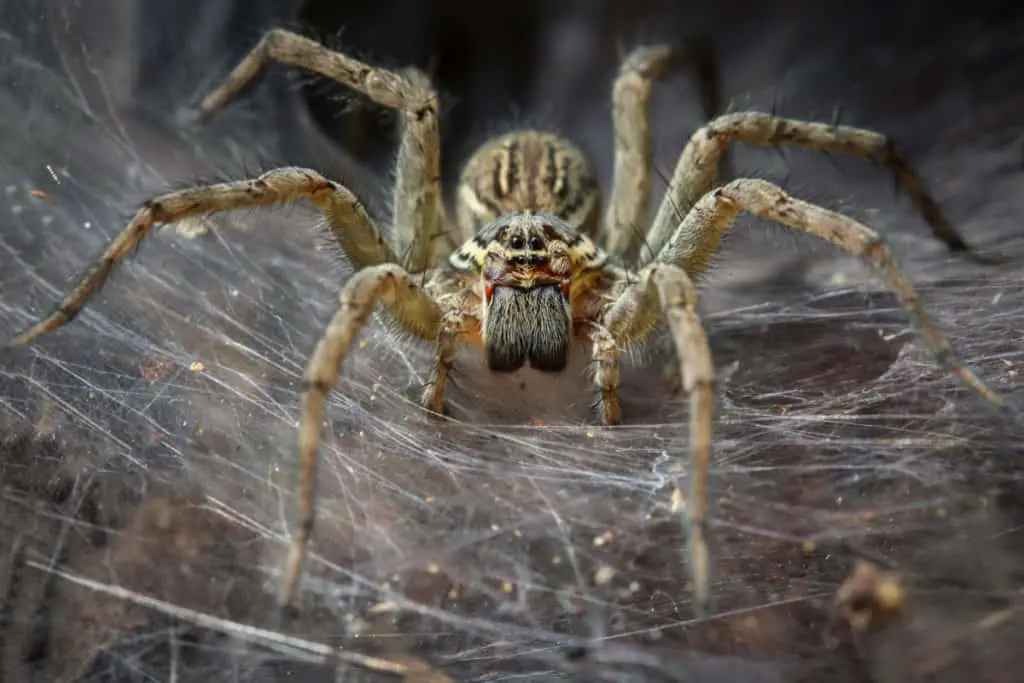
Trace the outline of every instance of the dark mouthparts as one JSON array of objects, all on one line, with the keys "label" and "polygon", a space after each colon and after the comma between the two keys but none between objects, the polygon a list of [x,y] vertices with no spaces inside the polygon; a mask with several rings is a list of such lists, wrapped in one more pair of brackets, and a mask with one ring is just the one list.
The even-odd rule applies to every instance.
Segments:
[{"label": "dark mouthparts", "polygon": [[571,332],[569,304],[559,285],[543,285],[530,288],[499,286],[495,288],[488,306],[484,333],[488,367],[493,372],[514,372],[528,362],[531,367],[544,372],[562,372],[567,365]]}]

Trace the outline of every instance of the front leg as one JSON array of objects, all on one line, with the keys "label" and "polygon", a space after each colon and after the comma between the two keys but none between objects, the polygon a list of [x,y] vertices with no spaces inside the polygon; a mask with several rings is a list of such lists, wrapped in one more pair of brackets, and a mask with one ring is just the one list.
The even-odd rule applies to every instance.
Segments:
[{"label": "front leg", "polygon": [[682,482],[677,483],[677,494],[686,503],[682,509],[676,509],[685,522],[689,555],[689,568],[693,583],[694,605],[697,616],[706,617],[711,611],[711,565],[708,530],[708,483],[710,475],[714,413],[717,396],[714,364],[707,338],[697,309],[698,293],[693,283],[682,268],[672,264],[656,263],[640,271],[622,291],[602,317],[603,328],[614,350],[620,345],[641,342],[663,321],[667,321],[679,362],[680,384],[689,397],[689,466],[686,471],[690,490],[687,496],[682,495]]},{"label": "front leg", "polygon": [[388,263],[363,269],[350,278],[339,294],[339,307],[314,349],[305,371],[298,444],[299,456],[299,472],[298,517],[281,577],[279,604],[282,608],[291,608],[294,603],[316,517],[316,489],[318,469],[318,451],[328,395],[338,383],[341,368],[353,344],[379,303],[384,304],[401,318],[415,317],[418,322],[412,328],[425,338],[436,338],[441,314],[433,298],[398,264]]},{"label": "front leg", "polygon": [[717,246],[722,236],[741,211],[826,241],[863,260],[887,286],[912,321],[924,343],[934,355],[939,365],[991,405],[1009,410],[1000,395],[987,386],[958,356],[947,337],[938,328],[923,304],[915,286],[894,257],[880,234],[844,215],[790,196],[778,186],[764,180],[738,179],[706,194],[691,210],[659,253],[657,263],[677,266],[687,273],[699,271],[700,255]]}]

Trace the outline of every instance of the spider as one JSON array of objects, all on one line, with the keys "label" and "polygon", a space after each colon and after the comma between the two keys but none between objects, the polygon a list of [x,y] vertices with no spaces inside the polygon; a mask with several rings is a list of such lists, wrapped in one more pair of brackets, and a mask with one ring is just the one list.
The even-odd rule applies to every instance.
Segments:
[{"label": "spider", "polygon": [[200,105],[201,118],[219,110],[272,60],[323,75],[401,113],[402,127],[393,197],[393,235],[389,244],[352,191],[310,169],[281,166],[253,178],[169,192],[145,202],[126,228],[51,313],[12,341],[22,345],[71,321],[122,260],[158,225],[216,212],[308,200],[322,212],[355,273],[340,289],[340,306],[314,348],[305,373],[298,440],[300,466],[297,521],[281,576],[280,607],[292,607],[314,525],[318,451],[326,400],[355,339],[378,306],[410,334],[433,342],[436,352],[431,378],[421,397],[425,409],[443,412],[447,380],[461,348],[481,347],[492,372],[513,372],[527,365],[549,374],[563,371],[574,344],[590,345],[600,420],[610,426],[622,420],[618,391],[621,354],[667,321],[678,359],[681,387],[689,396],[690,489],[684,517],[696,614],[709,615],[711,606],[707,497],[716,398],[715,367],[699,315],[696,282],[705,271],[733,219],[743,211],[834,243],[871,264],[912,318],[939,363],[993,405],[1002,400],[963,365],[922,306],[910,280],[903,273],[879,234],[846,216],[793,197],[771,182],[751,178],[715,183],[720,160],[733,142],[772,146],[788,145],[855,156],[885,166],[918,208],[936,236],[957,252],[969,249],[911,167],[886,136],[869,130],[784,118],[754,111],[716,116],[694,133],[683,151],[649,229],[645,229],[651,193],[652,146],[648,105],[655,81],[676,64],[682,50],[665,44],[636,47],[622,62],[612,90],[615,160],[612,192],[603,214],[595,172],[585,153],[564,137],[530,128],[496,136],[479,147],[465,163],[455,197],[455,220],[447,216],[440,187],[438,98],[427,76],[417,70],[391,71],[366,64],[293,32],[272,29]]}]

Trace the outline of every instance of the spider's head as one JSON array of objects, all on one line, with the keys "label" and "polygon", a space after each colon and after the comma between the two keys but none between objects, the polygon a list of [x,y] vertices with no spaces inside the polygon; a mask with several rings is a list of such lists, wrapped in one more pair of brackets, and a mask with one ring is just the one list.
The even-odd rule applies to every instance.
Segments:
[{"label": "spider's head", "polygon": [[527,211],[559,217],[577,232],[593,237],[598,226],[600,197],[596,176],[586,155],[568,140],[556,135],[535,131],[516,131],[490,139],[473,154],[464,166],[457,191],[457,217],[464,235],[476,233],[501,216]]},{"label": "spider's head", "polygon": [[450,265],[457,270],[478,277],[482,311],[481,328],[489,368],[496,372],[512,372],[527,364],[544,372],[558,372],[566,368],[572,333],[572,305],[575,291],[583,280],[581,276],[603,266],[605,256],[586,236],[578,233],[567,223],[556,216],[521,212],[503,216],[489,224],[450,256]]}]

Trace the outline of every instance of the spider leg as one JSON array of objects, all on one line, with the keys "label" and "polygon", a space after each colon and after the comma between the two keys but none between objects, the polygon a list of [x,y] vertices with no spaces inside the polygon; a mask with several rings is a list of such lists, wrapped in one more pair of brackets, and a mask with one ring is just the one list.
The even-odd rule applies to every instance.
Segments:
[{"label": "spider leg", "polygon": [[353,89],[379,104],[404,113],[402,140],[399,147],[393,202],[393,247],[401,262],[413,272],[423,271],[431,262],[436,239],[447,241],[449,249],[455,246],[445,229],[446,221],[440,186],[440,142],[438,98],[425,74],[412,68],[399,73],[371,66],[291,31],[275,29],[265,34],[253,50],[237,65],[225,82],[205,97],[200,106],[200,115],[205,118],[220,108],[258,76],[270,60],[315,72]]},{"label": "spider leg", "polygon": [[901,306],[909,313],[925,344],[933,353],[938,363],[986,401],[995,406],[1003,406],[1003,400],[960,361],[947,338],[939,331],[921,302],[917,292],[892,255],[881,235],[847,216],[792,197],[776,185],[760,179],[738,179],[708,193],[696,203],[658,254],[657,262],[678,265],[691,275],[700,272],[709,251],[713,251],[736,215],[742,210],[757,216],[812,235],[837,245],[849,253],[864,258],[895,295]]},{"label": "spider leg", "polygon": [[607,425],[615,425],[621,422],[621,408],[618,392],[620,380],[620,349],[614,336],[606,327],[602,326],[592,332],[591,339],[593,347],[592,354],[594,366],[594,380],[600,392],[600,396],[597,407],[601,415],[602,422]]},{"label": "spider leg", "polygon": [[[147,201],[99,259],[88,268],[77,284],[62,300],[52,313],[16,337],[9,345],[25,344],[70,322],[78,313],[90,297],[100,290],[117,265],[137,248],[155,225],[173,223],[195,216],[238,209],[289,203],[305,198],[311,200],[325,215],[346,254],[357,268],[394,260],[393,255],[356,196],[344,187],[311,170],[290,167],[271,170],[256,178],[191,188],[162,195]],[[413,330],[420,328],[412,311],[402,319]]]},{"label": "spider leg", "polygon": [[428,410],[440,414],[444,412],[444,398],[451,370],[453,368],[460,338],[466,316],[463,312],[456,310],[446,310],[441,317],[437,337],[436,359],[430,380],[424,390],[421,400],[421,405]]},{"label": "spider leg", "polygon": [[669,70],[683,63],[691,63],[695,68],[705,120],[709,120],[721,112],[719,77],[711,48],[702,41],[695,40],[683,46],[659,45],[642,46],[633,50],[622,63],[612,91],[612,110],[615,145],[615,155],[613,184],[604,222],[606,250],[631,262],[645,234],[650,200],[653,151],[649,104],[654,82]]},{"label": "spider leg", "polygon": [[394,309],[420,309],[428,336],[436,336],[442,314],[436,305],[401,266],[389,263],[369,267],[358,272],[349,279],[339,294],[340,306],[312,353],[305,373],[299,432],[299,458],[300,474],[298,523],[291,540],[289,552],[283,572],[279,598],[280,607],[286,608],[292,605],[315,521],[316,508],[317,454],[327,395],[336,385],[341,367],[354,341],[379,301]]},{"label": "spider leg", "polygon": [[[716,397],[715,388],[715,370],[709,345],[697,309],[698,292],[683,269],[672,264],[656,263],[647,267],[629,284],[601,319],[605,337],[595,344],[599,377],[606,358],[615,358],[617,347],[641,341],[663,318],[667,319],[680,362],[682,386],[689,396],[690,440],[689,496],[684,498],[688,524],[687,540],[696,612],[701,617],[709,616],[711,608],[710,581],[710,556],[707,531],[708,481],[711,463],[712,429]],[[598,356],[598,347],[602,347],[603,356]],[[604,395],[608,387],[601,386]],[[615,366],[617,381],[617,358]]]},{"label": "spider leg", "polygon": [[[652,261],[669,239],[681,219],[713,187],[716,166],[725,150],[735,141],[764,146],[787,145],[850,155],[880,164],[892,173],[897,184],[910,198],[931,228],[934,235],[954,251],[969,251],[969,246],[948,220],[918,175],[888,137],[873,131],[851,127],[781,118],[758,112],[741,112],[720,116],[694,133],[681,155],[666,193],[649,232],[648,241],[651,251],[641,259],[641,266]],[[717,247],[717,240],[695,244],[694,252],[684,267],[692,278],[698,277],[706,268]]]}]

